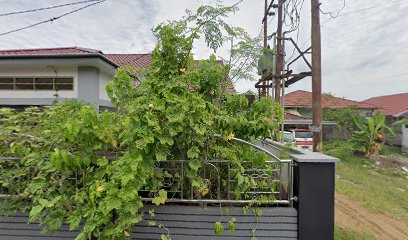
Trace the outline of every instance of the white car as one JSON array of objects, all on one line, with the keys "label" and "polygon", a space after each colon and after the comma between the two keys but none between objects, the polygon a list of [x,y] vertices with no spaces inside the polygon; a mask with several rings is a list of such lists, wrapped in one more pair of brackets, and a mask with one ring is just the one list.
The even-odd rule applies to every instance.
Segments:
[{"label": "white car", "polygon": [[313,134],[310,130],[300,129],[294,129],[292,130],[283,132],[284,140],[285,143],[292,143],[296,146],[302,148],[302,149],[313,150]]}]

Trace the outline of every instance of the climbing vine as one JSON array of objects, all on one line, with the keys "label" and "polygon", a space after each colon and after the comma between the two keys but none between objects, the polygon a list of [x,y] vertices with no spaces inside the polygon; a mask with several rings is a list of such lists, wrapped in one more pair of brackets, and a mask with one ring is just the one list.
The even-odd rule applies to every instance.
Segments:
[{"label": "climbing vine", "polygon": [[[147,219],[141,210],[144,206],[143,197],[153,197],[152,203],[157,205],[164,204],[168,196],[162,180],[167,173],[156,167],[162,162],[168,160],[189,160],[185,167],[186,177],[192,184],[194,190],[204,196],[208,187],[200,176],[200,171],[204,167],[202,159],[228,159],[235,171],[232,177],[237,181],[236,193],[247,190],[253,182],[243,175],[244,171],[243,159],[252,161],[259,166],[265,166],[266,156],[254,153],[251,149],[237,145],[229,140],[235,137],[247,140],[270,136],[270,132],[277,128],[281,109],[266,99],[262,99],[249,106],[246,97],[237,94],[227,95],[223,89],[230,80],[228,76],[229,66],[217,63],[215,55],[204,61],[195,61],[191,53],[193,41],[203,33],[211,48],[218,48],[222,42],[218,34],[213,35],[215,25],[207,26],[206,20],[225,16],[236,8],[200,8],[197,15],[190,15],[180,21],[165,22],[154,29],[158,42],[152,54],[152,64],[146,71],[142,83],[136,87],[134,77],[125,69],[119,69],[106,91],[117,110],[100,112],[92,106],[83,103],[70,101],[43,108],[29,108],[19,113],[10,109],[1,109],[0,150],[1,157],[18,157],[14,159],[1,159],[0,186],[11,195],[9,201],[16,210],[29,211],[31,221],[39,221],[47,231],[56,231],[64,224],[69,224],[71,230],[80,229],[77,240],[95,237],[102,239],[125,239],[131,235],[130,230],[135,224]],[[235,30],[224,23],[223,28],[231,35]],[[215,232],[221,232],[224,227],[215,222]],[[228,228],[233,232],[235,219],[230,219]],[[193,20],[199,27],[188,27]],[[164,234],[163,239],[170,237]]]}]

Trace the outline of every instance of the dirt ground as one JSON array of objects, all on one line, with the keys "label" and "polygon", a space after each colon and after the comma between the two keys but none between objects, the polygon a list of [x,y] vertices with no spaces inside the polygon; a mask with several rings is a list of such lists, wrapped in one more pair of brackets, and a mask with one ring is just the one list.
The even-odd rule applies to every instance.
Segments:
[{"label": "dirt ground", "polygon": [[377,240],[408,240],[408,225],[404,222],[396,220],[382,214],[372,212],[341,194],[336,193],[335,206],[336,204],[335,212],[336,224],[341,227],[361,232],[365,232],[370,234]]},{"label": "dirt ground", "polygon": [[393,168],[399,169],[403,171],[404,172],[408,172],[408,158],[396,155],[392,155],[384,156],[379,155],[377,156],[371,156],[370,159],[371,160],[378,166],[380,167]]}]

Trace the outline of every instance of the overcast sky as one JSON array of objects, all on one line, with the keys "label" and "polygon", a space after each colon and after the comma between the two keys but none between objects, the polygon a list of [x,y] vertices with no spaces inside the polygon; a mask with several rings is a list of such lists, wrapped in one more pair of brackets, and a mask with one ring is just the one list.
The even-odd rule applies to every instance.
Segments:
[{"label": "overcast sky", "polygon": [[[333,19],[326,15],[321,15],[322,35],[322,55],[323,91],[332,93],[337,96],[360,100],[375,96],[399,93],[408,91],[408,0],[346,0],[346,6],[337,18]],[[201,4],[213,4],[218,1],[202,0],[108,0],[105,2],[47,24],[0,37],[0,49],[36,48],[76,46],[98,49],[106,53],[147,53],[153,49],[155,42],[151,29],[159,23],[167,19],[180,19],[186,9],[196,10]],[[242,27],[255,37],[260,31],[264,4],[264,0],[245,0],[239,5],[240,11],[230,17],[229,23]],[[80,5],[45,11],[11,16],[0,16],[0,33],[49,19],[80,7]],[[80,1],[78,0],[0,0],[0,14],[10,12]],[[298,44],[304,49],[310,46],[310,0],[305,0],[302,13]],[[343,5],[343,0],[322,0],[321,8],[325,11],[337,12]],[[288,92],[300,89],[310,90],[311,79],[307,78],[287,88]],[[206,58],[212,52],[202,44],[196,44],[194,51],[196,58]],[[236,84],[236,89],[242,92],[253,88],[254,82],[241,81]],[[299,64],[293,69],[297,71],[306,70],[305,65]],[[224,5],[232,5],[239,0],[223,0]],[[269,32],[274,31],[277,22],[273,19]],[[225,49],[217,53],[225,58]],[[289,47],[286,55],[292,55]],[[296,39],[296,32],[291,36]]]}]

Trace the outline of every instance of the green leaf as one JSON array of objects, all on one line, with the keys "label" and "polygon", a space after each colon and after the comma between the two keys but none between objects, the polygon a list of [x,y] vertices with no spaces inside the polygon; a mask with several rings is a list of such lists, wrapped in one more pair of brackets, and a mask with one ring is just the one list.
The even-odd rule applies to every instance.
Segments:
[{"label": "green leaf", "polygon": [[82,218],[81,215],[77,214],[72,214],[67,217],[67,222],[70,226],[70,231],[72,231],[78,228],[79,225]]},{"label": "green leaf", "polygon": [[235,226],[236,218],[232,218],[229,222],[229,226],[228,224],[229,228],[229,231],[234,232],[235,230]]},{"label": "green leaf", "polygon": [[33,206],[29,214],[30,216],[30,221],[35,221],[35,219],[37,219],[39,214],[40,214],[43,209],[43,206],[41,205],[35,205],[37,206]]},{"label": "green leaf", "polygon": [[198,147],[196,146],[191,147],[187,152],[187,155],[189,159],[195,159],[199,157],[200,151]]},{"label": "green leaf", "polygon": [[34,193],[41,190],[45,190],[43,189],[47,186],[47,182],[45,178],[43,177],[37,177],[32,180],[32,181],[28,186],[28,190],[32,193]]},{"label": "green leaf", "polygon": [[192,170],[197,171],[201,168],[202,164],[199,160],[195,159],[194,160],[190,160],[188,163],[189,166]]},{"label": "green leaf", "polygon": [[97,161],[97,165],[101,167],[104,167],[108,165],[108,161],[106,157],[101,157],[103,158],[99,158]]},{"label": "green leaf", "polygon": [[150,209],[152,210],[149,210],[149,214],[152,218],[153,217],[155,216],[154,209]]},{"label": "green leaf", "polygon": [[174,143],[173,139],[169,137],[159,137],[159,139],[160,143],[164,145],[168,145],[172,146]]},{"label": "green leaf", "polygon": [[161,189],[159,192],[159,196],[155,197],[152,201],[152,203],[153,203],[158,206],[158,205],[163,204],[165,204],[165,202],[167,199],[167,192],[165,190]]},{"label": "green leaf", "polygon": [[237,179],[238,185],[239,185],[243,184],[245,179],[244,178],[240,173],[237,173],[236,177]]},{"label": "green leaf", "polygon": [[224,227],[220,221],[219,221],[215,223],[214,230],[215,234],[218,235],[222,234],[224,231]]}]

